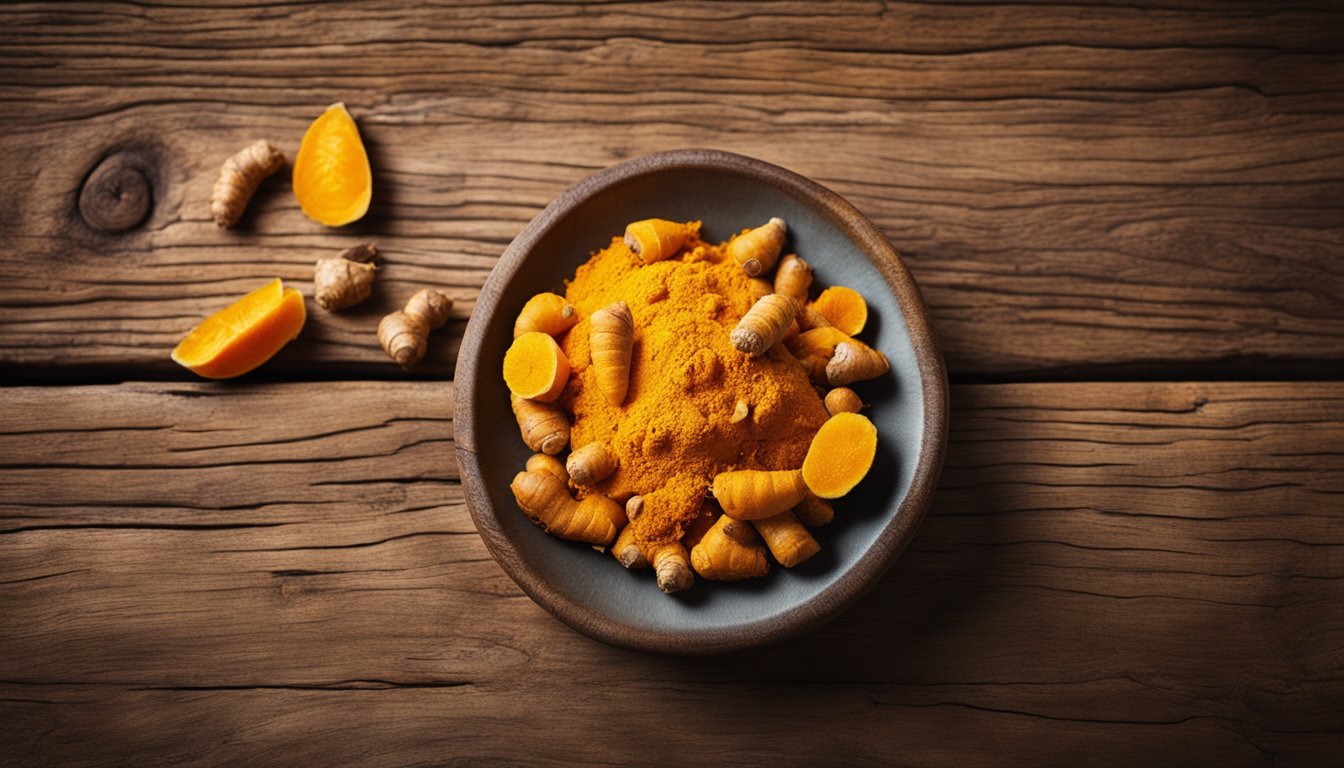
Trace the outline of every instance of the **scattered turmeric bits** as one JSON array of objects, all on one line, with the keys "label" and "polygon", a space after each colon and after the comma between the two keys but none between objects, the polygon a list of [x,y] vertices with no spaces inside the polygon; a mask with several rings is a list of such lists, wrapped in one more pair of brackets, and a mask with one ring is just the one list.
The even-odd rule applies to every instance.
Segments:
[{"label": "scattered turmeric bits", "polygon": [[231,228],[239,221],[248,203],[264,179],[280,170],[285,165],[285,156],[268,142],[264,140],[258,140],[226,160],[215,183],[211,199],[211,213],[216,225],[221,228]]},{"label": "scattered turmeric bits", "polygon": [[[652,568],[658,588],[671,594],[690,588],[696,578],[731,581],[765,575],[771,558],[786,569],[815,557],[822,545],[807,528],[830,524],[836,512],[828,500],[847,494],[866,475],[875,454],[876,430],[859,411],[860,397],[844,385],[888,370],[882,354],[853,338],[866,325],[867,305],[854,291],[829,289],[809,303],[816,271],[796,253],[779,258],[788,235],[783,220],[775,218],[720,245],[703,241],[700,223],[650,219],[634,222],[577,270],[564,293],[535,295],[521,309],[503,371],[523,439],[535,453],[512,485],[519,506],[536,524],[559,536],[611,548],[614,559],[626,569]],[[562,466],[559,456],[570,443],[576,446]]]},{"label": "scattered turmeric bits", "polygon": [[299,334],[305,323],[306,315],[302,293],[295,289],[283,287],[281,280],[277,278],[210,316],[190,331],[172,352],[172,359],[202,377],[215,379],[232,378],[249,372],[268,360]]},{"label": "scattered turmeric bits", "polygon": [[384,349],[396,362],[404,367],[410,366],[422,359],[426,351],[430,331],[440,328],[446,323],[453,305],[452,299],[434,289],[423,289],[410,297],[403,309],[389,314],[382,319],[377,329],[377,338]]},{"label": "scattered turmeric bits", "polygon": [[314,281],[314,299],[323,309],[334,311],[351,307],[371,296],[376,267],[372,262],[378,252],[374,243],[365,243],[345,250],[337,256],[321,259],[315,264]]},{"label": "scattered turmeric bits", "polygon": [[338,227],[357,221],[366,214],[371,200],[372,178],[370,164],[356,124],[342,102],[329,106],[310,126],[303,138],[294,162],[293,188],[301,208],[307,216],[324,225]]}]

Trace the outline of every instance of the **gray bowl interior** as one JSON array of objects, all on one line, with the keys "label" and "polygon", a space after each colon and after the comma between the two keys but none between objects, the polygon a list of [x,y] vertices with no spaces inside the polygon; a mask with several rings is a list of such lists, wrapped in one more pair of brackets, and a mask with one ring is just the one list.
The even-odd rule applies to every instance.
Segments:
[{"label": "gray bowl interior", "polygon": [[[883,530],[893,523],[912,482],[924,427],[921,379],[910,334],[900,308],[881,272],[819,206],[799,194],[729,170],[675,167],[627,179],[590,197],[546,231],[501,291],[496,315],[484,332],[475,374],[483,379],[475,389],[473,432],[482,481],[500,528],[526,562],[554,590],[605,619],[638,631],[684,635],[729,633],[797,608],[825,594],[874,546]],[[680,220],[702,219],[706,240],[723,241],[744,227],[759,225],[772,216],[782,216],[790,226],[786,251],[795,251],[816,267],[816,286],[845,285],[862,292],[870,307],[870,320],[860,338],[884,351],[893,365],[890,377],[855,385],[879,431],[879,451],[872,471],[856,490],[836,503],[836,522],[813,532],[823,546],[820,554],[793,570],[774,566],[766,578],[733,583],[698,581],[690,591],[673,597],[660,593],[649,571],[626,571],[608,554],[600,554],[585,545],[561,541],[540,531],[517,508],[508,486],[530,454],[521,441],[501,377],[503,356],[511,341],[512,320],[528,298],[541,291],[563,292],[564,282],[594,252],[602,248],[631,221],[652,217]]]}]

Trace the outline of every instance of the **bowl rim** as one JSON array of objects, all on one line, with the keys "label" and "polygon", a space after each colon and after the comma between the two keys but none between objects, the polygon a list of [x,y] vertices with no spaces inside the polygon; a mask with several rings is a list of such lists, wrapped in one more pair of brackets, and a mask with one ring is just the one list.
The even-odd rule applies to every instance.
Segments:
[{"label": "bowl rim", "polygon": [[[685,149],[655,153],[626,160],[589,176],[565,191],[532,220],[507,247],[482,287],[461,344],[454,377],[454,440],[465,498],[474,523],[493,558],[533,601],[578,632],[613,646],[654,653],[696,655],[731,652],[776,642],[817,628],[837,616],[873,587],[911,541],[930,503],[941,469],[946,444],[948,413],[948,388],[945,366],[927,308],[914,281],[895,248],[868,219],[840,195],[790,170],[743,155],[711,149]],[[781,188],[787,193],[816,204],[829,221],[857,244],[882,275],[902,311],[920,372],[923,406],[923,434],[911,484],[894,517],[850,569],[816,595],[773,616],[734,628],[688,628],[683,631],[662,631],[636,627],[576,603],[534,571],[501,528],[482,479],[475,443],[473,403],[476,395],[476,369],[489,319],[496,314],[503,290],[521,270],[525,257],[552,228],[591,196],[632,179],[672,170],[707,170],[732,173]]]}]

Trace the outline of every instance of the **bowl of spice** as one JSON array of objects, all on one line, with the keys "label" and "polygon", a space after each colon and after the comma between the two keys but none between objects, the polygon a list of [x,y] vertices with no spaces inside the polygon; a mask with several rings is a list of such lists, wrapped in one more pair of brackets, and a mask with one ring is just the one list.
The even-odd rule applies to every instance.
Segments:
[{"label": "bowl of spice", "polygon": [[509,246],[483,287],[461,348],[456,375],[456,447],[466,499],[475,523],[492,555],[531,598],[574,629],[612,645],[654,652],[696,654],[732,651],[777,641],[818,626],[845,610],[881,577],[912,538],[935,488],[946,440],[947,386],[944,365],[919,291],[894,248],[851,204],[813,181],[768,163],[725,152],[686,149],[632,159],[587,178],[549,205]]}]

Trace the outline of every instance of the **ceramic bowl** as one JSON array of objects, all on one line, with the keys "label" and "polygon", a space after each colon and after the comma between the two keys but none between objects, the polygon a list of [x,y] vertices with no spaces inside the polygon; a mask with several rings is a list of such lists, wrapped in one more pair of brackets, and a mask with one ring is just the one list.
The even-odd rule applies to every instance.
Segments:
[{"label": "ceramic bowl", "polygon": [[[813,181],[776,166],[739,155],[704,149],[652,154],[615,165],[580,182],[548,206],[507,248],[483,287],[465,334],[456,369],[455,440],[465,495],[475,524],[494,558],[533,600],[578,631],[612,645],[653,652],[687,654],[723,652],[766,644],[812,629],[839,614],[881,578],[911,539],[934,492],[946,441],[947,387],[944,366],[925,305],[901,258],[883,235],[847,201]],[[871,318],[861,338],[884,352],[893,366],[888,377],[856,385],[878,430],[880,447],[871,473],[849,496],[837,501],[835,522],[814,532],[823,547],[819,554],[793,570],[774,566],[765,578],[736,582],[697,581],[690,590],[671,597],[660,592],[650,571],[627,571],[610,555],[547,535],[522,515],[508,487],[531,453],[521,441],[501,372],[515,317],[528,298],[542,291],[563,292],[564,280],[630,222],[651,217],[679,220],[702,219],[705,240],[722,241],[773,216],[785,218],[790,232],[786,250],[799,253],[816,268],[816,286],[845,285],[862,292],[869,304]]]}]

